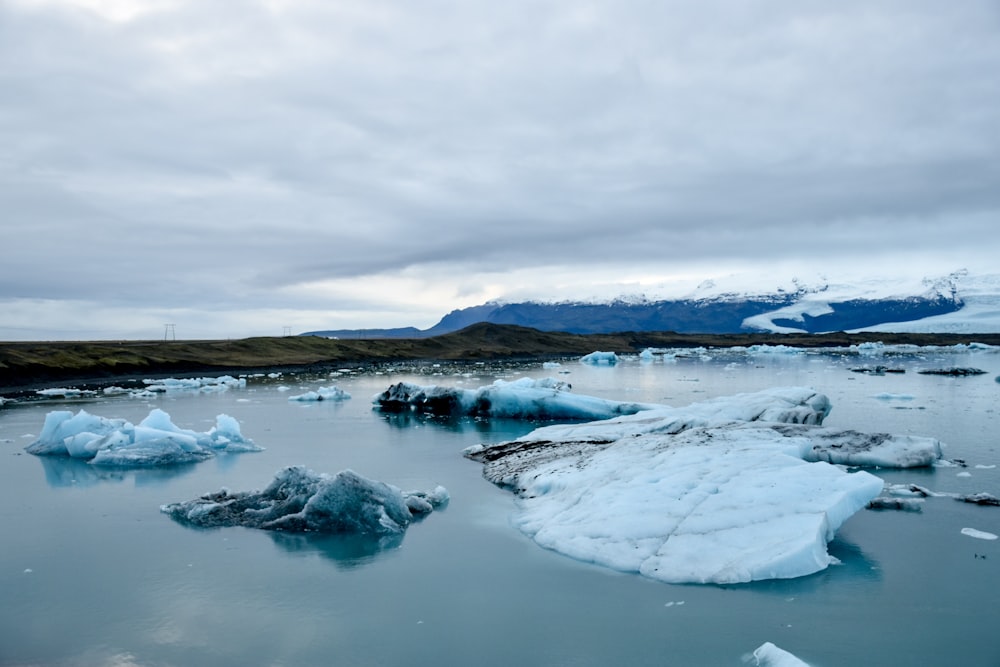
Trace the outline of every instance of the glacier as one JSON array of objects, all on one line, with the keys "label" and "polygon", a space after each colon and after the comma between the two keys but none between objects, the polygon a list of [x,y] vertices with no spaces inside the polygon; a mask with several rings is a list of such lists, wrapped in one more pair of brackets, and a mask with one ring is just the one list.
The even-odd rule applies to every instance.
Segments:
[{"label": "glacier", "polygon": [[153,409],[137,426],[121,418],[107,418],[91,414],[82,409],[74,415],[71,411],[54,411],[47,413],[40,436],[24,449],[29,453],[40,456],[66,456],[78,459],[86,459],[94,466],[126,467],[165,466],[201,461],[222,453],[255,452],[263,449],[242,435],[238,420],[224,414],[217,415],[215,426],[205,433],[180,428],[172,422],[169,414],[160,409]]},{"label": "glacier", "polygon": [[843,522],[882,493],[884,481],[867,471],[848,472],[846,466],[929,466],[940,457],[941,445],[936,439],[906,435],[868,434],[822,426],[832,406],[826,396],[806,387],[785,387],[707,400],[681,408],[665,406],[601,421],[543,426],[514,441],[469,447],[464,456],[482,463],[484,478],[515,493],[517,510],[512,523],[541,546],[580,560],[670,583],[742,583],[766,579],[799,577],[819,571],[835,562],[825,548]]},{"label": "glacier", "polygon": [[604,419],[614,416],[632,414],[660,406],[652,404],[616,401],[571,393],[571,385],[553,378],[522,378],[512,381],[497,380],[493,384],[475,389],[470,389],[399,382],[373,397],[372,401],[375,408],[387,412],[407,412],[443,416],[478,416],[500,418],[582,420]]},{"label": "glacier", "polygon": [[424,516],[447,504],[450,495],[442,485],[429,492],[404,492],[389,484],[369,479],[350,470],[345,470],[335,475],[319,474],[301,466],[291,466],[278,471],[269,486],[262,491],[232,492],[225,488],[190,501],[163,505],[160,510],[179,522],[199,527],[243,526],[267,530],[295,532],[348,533],[378,536],[389,536],[401,534],[415,518]]}]

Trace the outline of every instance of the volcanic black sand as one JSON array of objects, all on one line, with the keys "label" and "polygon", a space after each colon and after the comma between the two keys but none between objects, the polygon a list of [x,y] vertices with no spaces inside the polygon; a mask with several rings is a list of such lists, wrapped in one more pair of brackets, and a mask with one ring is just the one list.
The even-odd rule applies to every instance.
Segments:
[{"label": "volcanic black sand", "polygon": [[886,333],[772,334],[678,334],[671,332],[633,332],[587,335],[540,331],[523,327],[480,323],[454,333],[428,338],[394,339],[330,339],[312,336],[264,337],[229,340],[153,341],[0,342],[0,394],[9,396],[58,383],[72,383],[76,386],[108,384],[113,379],[163,377],[173,375],[243,373],[276,370],[328,370],[350,364],[359,365],[421,360],[461,361],[551,359],[580,355],[599,350],[632,355],[646,348],[727,347],[763,344],[799,347],[838,347],[876,341],[887,344],[948,345],[976,342],[1000,346],[1000,334],[906,334]]}]

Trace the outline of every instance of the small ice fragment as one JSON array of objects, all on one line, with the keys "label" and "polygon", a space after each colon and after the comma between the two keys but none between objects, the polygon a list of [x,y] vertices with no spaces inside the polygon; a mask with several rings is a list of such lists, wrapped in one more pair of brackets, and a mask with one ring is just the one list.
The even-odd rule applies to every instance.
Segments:
[{"label": "small ice fragment", "polygon": [[995,534],[971,528],[961,528],[961,534],[978,539],[989,540],[995,540],[999,537]]},{"label": "small ice fragment", "polygon": [[967,472],[960,472],[955,476],[960,477],[967,478],[972,476],[971,473]]}]

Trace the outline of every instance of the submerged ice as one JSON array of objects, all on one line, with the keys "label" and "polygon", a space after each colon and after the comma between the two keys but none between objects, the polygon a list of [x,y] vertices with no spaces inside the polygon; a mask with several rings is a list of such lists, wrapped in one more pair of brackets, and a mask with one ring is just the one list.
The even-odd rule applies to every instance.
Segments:
[{"label": "submerged ice", "polygon": [[440,486],[429,492],[403,492],[391,485],[366,478],[348,469],[335,475],[319,474],[300,466],[292,466],[279,471],[269,486],[262,491],[230,492],[227,488],[190,501],[164,505],[160,510],[179,522],[201,527],[243,526],[268,530],[299,532],[350,533],[378,536],[401,534],[414,519],[428,514],[447,503],[449,496],[447,490]]},{"label": "submerged ice", "polygon": [[172,422],[169,414],[160,409],[153,409],[137,426],[124,419],[97,416],[82,410],[74,414],[70,411],[53,411],[48,413],[39,437],[25,448],[27,452],[41,456],[64,456],[88,460],[92,465],[125,467],[171,465],[201,461],[222,452],[230,453],[258,451],[262,449],[250,440],[243,437],[237,420],[225,414],[218,414],[215,426],[205,433],[180,428]]},{"label": "submerged ice", "polygon": [[484,463],[484,477],[515,492],[519,509],[513,522],[539,545],[575,558],[673,583],[732,583],[808,575],[834,563],[825,547],[845,520],[883,492],[883,480],[866,472],[851,473],[834,464],[896,466],[930,465],[941,452],[937,440],[884,434],[872,435],[821,426],[831,407],[827,398],[811,389],[791,387],[715,399],[682,408],[662,407],[604,421],[542,427],[515,441],[469,448],[465,455]]}]

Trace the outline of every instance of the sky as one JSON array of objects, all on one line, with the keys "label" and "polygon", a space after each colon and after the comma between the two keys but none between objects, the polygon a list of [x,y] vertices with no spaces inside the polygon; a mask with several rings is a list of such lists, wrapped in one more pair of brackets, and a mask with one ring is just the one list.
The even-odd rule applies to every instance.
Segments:
[{"label": "sky", "polygon": [[1000,249],[1000,4],[993,0],[698,1],[260,0],[3,0],[0,17],[0,340],[159,338],[208,338],[236,338],[323,329],[434,325],[448,311],[497,299],[581,299],[626,294],[675,295],[719,276],[764,276],[777,282],[805,276],[941,276],[953,271],[996,272]]}]

